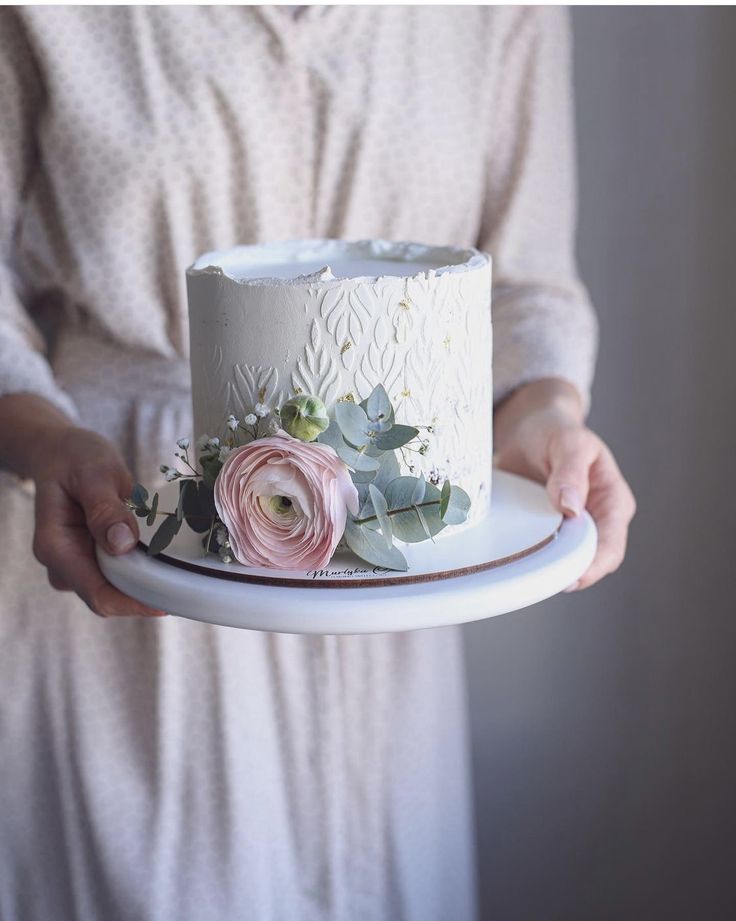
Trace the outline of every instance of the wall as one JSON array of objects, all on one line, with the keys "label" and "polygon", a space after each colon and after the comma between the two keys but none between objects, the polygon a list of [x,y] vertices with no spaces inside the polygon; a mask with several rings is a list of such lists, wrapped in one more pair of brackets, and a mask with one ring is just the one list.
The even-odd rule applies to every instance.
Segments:
[{"label": "wall", "polygon": [[736,376],[736,307],[732,277],[736,217],[736,11],[710,8],[574,8],[580,183],[579,257],[601,319],[601,348],[591,425],[611,443],[640,500],[627,562],[620,572],[592,590],[466,628],[476,779],[482,918],[496,921],[714,919],[736,917],[736,899],[727,878],[734,865],[735,698],[736,616],[736,502],[734,495]]}]

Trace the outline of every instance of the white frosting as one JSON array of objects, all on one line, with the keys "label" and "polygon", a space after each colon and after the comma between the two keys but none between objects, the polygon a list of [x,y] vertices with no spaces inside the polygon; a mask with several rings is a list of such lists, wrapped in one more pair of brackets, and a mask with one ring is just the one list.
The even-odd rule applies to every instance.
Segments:
[{"label": "white frosting", "polygon": [[[376,281],[382,277],[401,277],[462,271],[487,264],[490,258],[476,250],[451,247],[436,247],[410,242],[391,242],[383,240],[348,241],[319,239],[309,239],[237,247],[224,251],[213,251],[200,256],[188,270],[188,274],[221,274],[241,284],[278,284],[297,285],[308,284],[316,280],[326,281],[346,279]],[[321,273],[331,273],[326,278]]]},{"label": "white frosting", "polygon": [[380,241],[307,240],[236,248],[202,256],[187,270],[195,435],[220,434],[229,412],[242,419],[260,401],[274,408],[295,392],[316,393],[331,412],[337,400],[349,394],[360,401],[380,382],[387,388],[400,422],[433,427],[426,456],[406,452],[406,461],[429,477],[435,472],[468,490],[472,501],[470,522],[485,516],[490,498],[492,410],[491,258],[475,250]]}]

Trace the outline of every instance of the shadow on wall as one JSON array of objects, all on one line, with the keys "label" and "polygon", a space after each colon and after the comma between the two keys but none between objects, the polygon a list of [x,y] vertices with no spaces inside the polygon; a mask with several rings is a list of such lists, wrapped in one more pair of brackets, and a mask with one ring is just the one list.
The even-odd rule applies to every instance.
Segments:
[{"label": "shadow on wall", "polygon": [[736,326],[732,264],[736,199],[736,118],[736,10],[710,8],[575,8],[574,21],[580,189],[579,256],[601,320],[601,349],[590,424],[611,443],[638,496],[639,508],[624,569],[593,590],[466,628],[476,779],[482,918],[504,921],[539,919],[648,921],[736,917],[731,875],[736,753],[733,712],[736,638],[736,509],[732,469],[736,451],[734,347]]}]

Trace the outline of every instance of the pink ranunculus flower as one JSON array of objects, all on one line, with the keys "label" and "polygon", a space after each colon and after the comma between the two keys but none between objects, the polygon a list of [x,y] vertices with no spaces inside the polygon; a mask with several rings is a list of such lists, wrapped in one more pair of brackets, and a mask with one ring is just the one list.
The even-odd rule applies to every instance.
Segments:
[{"label": "pink ranunculus flower", "polygon": [[358,494],[346,466],[330,446],[316,442],[305,443],[280,430],[275,435],[258,439],[233,450],[226,459],[215,483],[214,495],[217,512],[227,529],[233,553],[238,560],[247,565],[280,569],[320,569],[328,564],[344,531],[348,510],[354,514],[358,512]]}]

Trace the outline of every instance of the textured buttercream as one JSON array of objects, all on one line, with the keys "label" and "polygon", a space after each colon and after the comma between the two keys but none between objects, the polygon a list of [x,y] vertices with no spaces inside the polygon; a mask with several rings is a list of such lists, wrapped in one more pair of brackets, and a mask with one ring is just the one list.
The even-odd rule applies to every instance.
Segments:
[{"label": "textured buttercream", "polygon": [[[220,434],[229,412],[242,419],[259,402],[274,408],[297,392],[319,395],[330,411],[341,398],[364,399],[379,381],[387,388],[399,422],[428,427],[430,448],[424,456],[406,451],[403,466],[436,480],[448,477],[469,492],[472,501],[471,522],[486,514],[490,493],[492,441],[492,389],[491,258],[475,250],[382,241],[307,240],[236,248],[202,256],[187,270],[195,434]],[[367,274],[339,278],[341,265]]]}]

